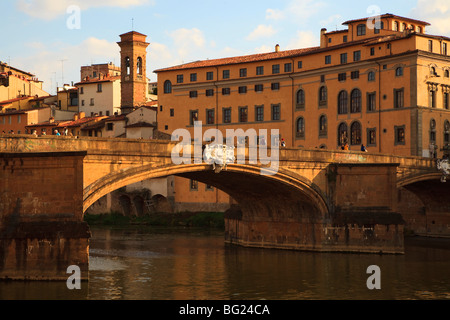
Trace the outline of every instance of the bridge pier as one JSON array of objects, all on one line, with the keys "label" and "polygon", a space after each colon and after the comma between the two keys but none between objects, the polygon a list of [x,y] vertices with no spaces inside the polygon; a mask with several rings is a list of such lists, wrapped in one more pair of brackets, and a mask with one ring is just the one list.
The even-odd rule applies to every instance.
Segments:
[{"label": "bridge pier", "polygon": [[80,267],[82,281],[88,279],[89,245],[90,232],[88,225],[82,221],[83,165],[83,159],[87,152],[55,152],[51,153],[0,153],[2,178],[0,182],[0,279],[29,280],[66,280],[70,276],[66,271],[71,264]]}]

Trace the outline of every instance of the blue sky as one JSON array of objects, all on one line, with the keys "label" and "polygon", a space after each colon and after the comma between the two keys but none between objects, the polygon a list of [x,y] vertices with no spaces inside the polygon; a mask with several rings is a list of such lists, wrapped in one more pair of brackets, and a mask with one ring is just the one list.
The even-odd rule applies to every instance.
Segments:
[{"label": "blue sky", "polygon": [[[120,40],[120,34],[130,31],[134,22],[134,30],[146,34],[150,43],[147,58],[147,75],[152,82],[158,80],[152,70],[192,61],[272,51],[276,44],[280,44],[281,50],[314,46],[318,45],[320,29],[325,27],[329,30],[344,29],[343,21],[369,16],[379,13],[391,13],[431,22],[427,33],[450,36],[450,0],[418,0],[376,1],[287,0],[275,1],[225,0],[221,1],[203,0],[56,0],[2,0],[0,4],[3,23],[1,34],[0,60],[10,62],[13,66],[36,74],[48,92],[54,93],[56,85],[80,81],[80,66],[95,63],[112,62],[119,65],[119,48],[116,42]],[[72,6],[80,11],[78,17],[74,11],[67,11]],[[67,22],[71,23],[76,28],[69,28]]]}]

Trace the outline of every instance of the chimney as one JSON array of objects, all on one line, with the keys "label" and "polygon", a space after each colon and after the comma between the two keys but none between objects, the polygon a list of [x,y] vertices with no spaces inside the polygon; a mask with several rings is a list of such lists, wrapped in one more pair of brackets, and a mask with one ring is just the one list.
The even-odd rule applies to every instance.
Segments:
[{"label": "chimney", "polygon": [[278,52],[280,51],[280,47],[278,43],[275,47],[275,52],[279,53]]},{"label": "chimney", "polygon": [[50,117],[49,119],[49,123],[54,123],[55,120],[54,117]]},{"label": "chimney", "polygon": [[325,35],[327,31],[327,29],[326,28],[322,28],[320,34],[320,48],[326,48],[328,44],[326,35]]},{"label": "chimney", "polygon": [[76,121],[79,119],[79,114],[77,113],[75,113],[73,117],[73,120]]},{"label": "chimney", "polygon": [[78,113],[79,119],[81,119],[85,118],[85,112],[80,112]]}]

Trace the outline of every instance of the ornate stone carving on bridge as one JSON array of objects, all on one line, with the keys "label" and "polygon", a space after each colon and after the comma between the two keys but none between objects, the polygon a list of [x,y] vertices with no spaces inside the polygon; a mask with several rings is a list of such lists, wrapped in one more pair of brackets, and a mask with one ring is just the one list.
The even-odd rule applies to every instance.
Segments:
[{"label": "ornate stone carving on bridge", "polygon": [[438,159],[437,162],[437,169],[441,171],[442,173],[441,182],[445,183],[448,176],[450,172],[449,171],[450,168],[449,161],[448,159]]},{"label": "ornate stone carving on bridge", "polygon": [[220,173],[223,169],[226,170],[227,164],[230,163],[234,163],[235,159],[234,152],[234,147],[229,146],[225,145],[212,143],[213,144],[206,145],[204,151],[204,159],[208,164],[212,164],[212,168],[216,173]]}]

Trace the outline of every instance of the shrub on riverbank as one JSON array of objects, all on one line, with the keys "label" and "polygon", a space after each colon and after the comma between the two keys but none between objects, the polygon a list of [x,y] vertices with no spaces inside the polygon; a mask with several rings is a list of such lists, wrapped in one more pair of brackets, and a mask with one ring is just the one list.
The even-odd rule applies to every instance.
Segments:
[{"label": "shrub on riverbank", "polygon": [[119,213],[112,212],[105,214],[85,214],[84,219],[89,225],[119,225],[123,226],[130,225],[141,225],[156,226],[173,227],[177,226],[210,228],[217,228],[224,229],[224,213],[218,212],[187,212],[170,214],[172,213],[154,213],[147,215],[138,217],[134,216],[134,217],[125,216]]}]

